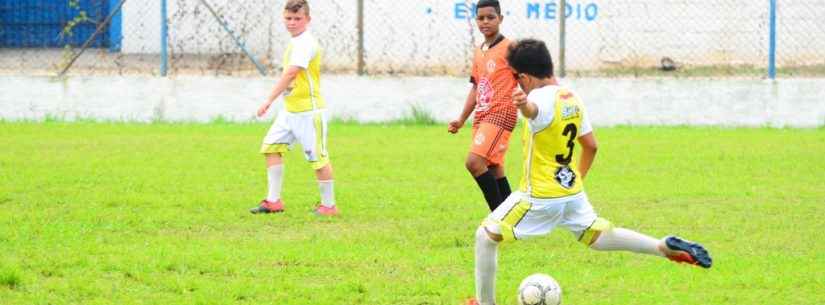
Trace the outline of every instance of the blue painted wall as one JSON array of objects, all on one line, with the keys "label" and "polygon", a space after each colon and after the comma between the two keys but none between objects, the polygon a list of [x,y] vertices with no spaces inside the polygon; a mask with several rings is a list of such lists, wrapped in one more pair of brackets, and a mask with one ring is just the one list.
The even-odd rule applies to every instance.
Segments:
[{"label": "blue painted wall", "polygon": [[[62,47],[68,44],[75,46],[79,46],[95,32],[97,24],[104,20],[114,6],[111,0],[78,0],[79,7],[70,7],[69,0],[0,0],[0,47],[7,48],[49,48]],[[104,30],[94,41],[90,47],[119,49],[120,41],[120,18],[115,18],[117,25]],[[85,12],[89,20],[74,27],[70,36],[62,33],[67,23],[79,15],[81,11]]]}]

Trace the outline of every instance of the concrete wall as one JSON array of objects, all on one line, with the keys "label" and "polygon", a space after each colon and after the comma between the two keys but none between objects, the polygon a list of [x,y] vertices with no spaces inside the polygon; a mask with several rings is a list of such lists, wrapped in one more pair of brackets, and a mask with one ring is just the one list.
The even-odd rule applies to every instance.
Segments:
[{"label": "concrete wall", "polygon": [[[776,81],[752,80],[712,80],[708,79],[686,80],[604,79],[577,79],[564,82],[583,98],[594,124],[599,126],[624,125],[686,125],[815,127],[825,125],[825,79],[785,79]],[[275,81],[274,79],[190,77],[169,78],[131,77],[79,77],[58,81],[42,77],[0,76],[0,118],[8,120],[39,120],[48,116],[66,119],[87,118],[104,120],[149,121],[155,120],[178,121],[207,121],[220,118],[236,121],[256,121],[253,115]],[[413,107],[426,111],[440,121],[449,121],[460,112],[468,87],[467,79],[443,77],[374,78],[350,76],[331,76],[324,79],[323,86],[332,117],[367,122],[390,121],[410,116]]]},{"label": "concrete wall", "polygon": [[[685,64],[703,65],[736,64],[766,65],[768,50],[768,1],[735,0],[713,1],[571,0],[566,14],[568,19],[568,66],[574,69],[593,69],[623,65],[653,65],[665,55]],[[470,49],[481,39],[471,19],[473,10],[464,0],[429,0],[407,1],[365,0],[365,40],[366,58],[370,70],[378,72],[416,72],[422,69],[464,72],[471,56]],[[778,11],[778,59],[780,65],[825,64],[825,22],[825,0],[781,2]],[[277,63],[288,37],[279,19],[284,0],[251,0],[245,1],[211,0],[213,4],[233,29],[243,37],[254,55]],[[173,53],[215,54],[239,53],[229,37],[198,0],[169,0],[170,46]],[[354,67],[357,49],[356,10],[354,0],[312,1],[313,30],[328,50],[325,60],[329,67]],[[502,2],[505,18],[502,31],[512,37],[539,37],[554,46],[558,45],[558,19],[561,15],[555,0],[514,0]],[[159,53],[159,1],[130,1],[125,4],[123,19],[123,53]]]}]

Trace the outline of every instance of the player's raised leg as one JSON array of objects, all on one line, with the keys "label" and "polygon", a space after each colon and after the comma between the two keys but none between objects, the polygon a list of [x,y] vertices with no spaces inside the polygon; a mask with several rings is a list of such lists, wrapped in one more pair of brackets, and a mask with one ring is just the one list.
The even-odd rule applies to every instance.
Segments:
[{"label": "player's raised leg", "polygon": [[625,228],[614,228],[610,222],[601,218],[597,218],[590,227],[580,234],[580,241],[588,245],[592,249],[599,251],[624,251],[665,257],[676,262],[687,263],[705,268],[710,268],[712,264],[712,259],[707,251],[702,245],[672,236],[660,240]]},{"label": "player's raised leg", "polygon": [[675,236],[669,236],[664,238],[661,246],[660,247],[662,252],[671,260],[675,262],[693,264],[705,268],[710,268],[712,265],[712,259],[709,253],[701,244],[685,240]]}]

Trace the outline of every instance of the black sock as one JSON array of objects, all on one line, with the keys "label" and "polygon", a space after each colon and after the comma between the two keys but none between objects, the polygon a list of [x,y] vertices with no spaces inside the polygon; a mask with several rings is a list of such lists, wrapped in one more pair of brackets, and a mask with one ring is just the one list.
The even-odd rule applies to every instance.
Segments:
[{"label": "black sock", "polygon": [[475,179],[483,193],[489,207],[492,212],[502,201],[501,196],[499,190],[498,184],[494,175],[489,171],[488,171],[483,174],[475,178]]},{"label": "black sock", "polygon": [[508,181],[505,175],[504,177],[497,179],[497,182],[502,202],[507,199],[510,195],[511,193],[511,189]]}]

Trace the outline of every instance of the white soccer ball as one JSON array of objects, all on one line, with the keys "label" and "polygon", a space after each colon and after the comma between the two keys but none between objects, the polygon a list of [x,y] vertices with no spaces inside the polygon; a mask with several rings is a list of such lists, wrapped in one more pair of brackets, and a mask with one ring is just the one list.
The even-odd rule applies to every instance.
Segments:
[{"label": "white soccer ball", "polygon": [[533,274],[524,279],[519,286],[518,291],[518,304],[523,305],[557,305],[561,304],[561,295],[562,291],[560,286],[557,281],[550,276],[545,274]]}]

